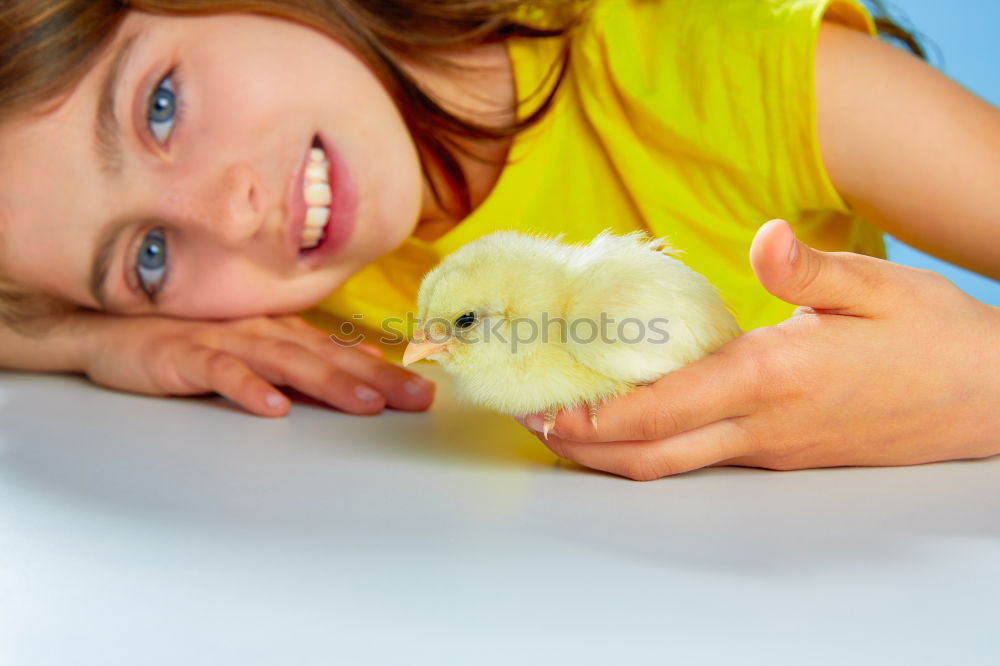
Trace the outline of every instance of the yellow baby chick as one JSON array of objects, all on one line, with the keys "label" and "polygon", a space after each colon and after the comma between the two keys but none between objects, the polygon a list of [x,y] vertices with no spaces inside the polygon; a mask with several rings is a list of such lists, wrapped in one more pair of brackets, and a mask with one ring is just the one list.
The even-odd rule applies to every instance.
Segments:
[{"label": "yellow baby chick", "polygon": [[559,240],[503,230],[475,240],[450,255],[424,277],[418,293],[418,327],[403,356],[404,366],[424,358],[437,361],[454,377],[459,394],[476,404],[519,418],[538,411],[545,414],[543,434],[547,437],[559,410],[588,404],[592,423],[596,423],[598,405],[713,352],[741,333],[738,326],[714,287],[706,279],[669,254],[667,242],[636,232],[621,236],[603,232],[587,245],[563,244]]}]

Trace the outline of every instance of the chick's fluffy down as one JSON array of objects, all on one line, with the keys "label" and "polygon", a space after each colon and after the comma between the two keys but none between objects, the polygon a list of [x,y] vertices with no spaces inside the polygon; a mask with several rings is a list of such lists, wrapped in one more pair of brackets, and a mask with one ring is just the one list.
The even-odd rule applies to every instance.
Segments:
[{"label": "chick's fluffy down", "polygon": [[[419,320],[426,326],[449,324],[455,339],[445,350],[433,355],[454,378],[461,394],[473,403],[514,416],[598,403],[622,394],[715,351],[741,332],[713,285],[671,255],[666,242],[637,232],[622,236],[603,232],[587,245],[564,244],[558,240],[506,231],[491,234],[463,246],[426,275],[418,294]],[[465,328],[454,325],[464,315]],[[474,324],[469,325],[468,313],[474,313]]]}]

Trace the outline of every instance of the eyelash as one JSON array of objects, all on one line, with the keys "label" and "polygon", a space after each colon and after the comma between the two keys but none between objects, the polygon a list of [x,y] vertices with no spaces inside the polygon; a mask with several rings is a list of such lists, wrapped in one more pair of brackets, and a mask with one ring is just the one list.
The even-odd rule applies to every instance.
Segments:
[{"label": "eyelash", "polygon": [[[135,281],[135,290],[145,295],[148,302],[155,305],[157,301],[157,296],[163,289],[168,280],[170,272],[170,244],[163,229],[159,227],[153,227],[142,232],[130,250],[131,261],[130,274]],[[157,91],[164,87],[166,81],[170,81],[175,104],[170,133],[164,143],[169,145],[182,123],[185,112],[185,102],[182,93],[182,85],[176,64],[162,76],[158,80],[146,98],[144,126],[145,131],[157,145],[162,145],[153,132],[149,118],[152,101]],[[146,285],[139,270],[140,264],[139,252],[153,231],[158,229],[162,232],[167,258],[163,268],[163,276],[154,289],[150,290]]]},{"label": "eyelash", "polygon": [[[147,301],[152,305],[156,305],[158,295],[162,292],[170,277],[171,253],[170,248],[172,244],[169,241],[167,230],[161,226],[153,226],[142,231],[137,240],[130,249],[132,260],[129,274],[131,278],[129,281],[135,291],[144,295]],[[145,243],[150,237],[154,231],[159,231],[163,238],[163,245],[165,249],[166,257],[162,270],[162,277],[151,290],[147,287],[140,272],[140,260],[139,253]]]},{"label": "eyelash", "polygon": [[[153,141],[160,145],[169,145],[184,120],[186,109],[186,105],[184,97],[182,79],[179,73],[179,65],[172,65],[164,75],[159,78],[147,96],[144,123],[145,131]],[[170,134],[165,143],[161,144],[150,127],[149,112],[153,98],[157,91],[161,89],[166,80],[170,80],[175,104],[173,123]]]}]

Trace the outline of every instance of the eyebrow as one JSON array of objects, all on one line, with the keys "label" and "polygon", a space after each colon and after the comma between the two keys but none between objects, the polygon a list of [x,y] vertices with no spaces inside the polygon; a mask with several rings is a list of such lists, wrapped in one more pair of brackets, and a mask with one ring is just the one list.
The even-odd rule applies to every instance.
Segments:
[{"label": "eyebrow", "polygon": [[[101,172],[110,177],[120,174],[123,163],[119,122],[115,112],[116,94],[127,60],[141,33],[128,37],[117,49],[99,87],[100,91],[95,118],[95,133]],[[121,220],[105,225],[100,232],[92,258],[89,280],[90,293],[103,310],[110,310],[107,292],[107,280],[113,260],[114,251],[124,230],[133,224],[133,220]]]},{"label": "eyebrow", "polygon": [[101,231],[92,260],[89,283],[90,293],[103,310],[110,310],[110,303],[107,293],[107,281],[114,254],[118,241],[124,230],[136,223],[136,220],[124,219],[106,225]]},{"label": "eyebrow", "polygon": [[95,130],[99,158],[102,172],[110,176],[118,176],[122,167],[122,155],[119,123],[115,113],[115,96],[128,56],[132,51],[139,34],[131,36],[122,43],[114,55],[100,86],[100,94],[96,111]]}]

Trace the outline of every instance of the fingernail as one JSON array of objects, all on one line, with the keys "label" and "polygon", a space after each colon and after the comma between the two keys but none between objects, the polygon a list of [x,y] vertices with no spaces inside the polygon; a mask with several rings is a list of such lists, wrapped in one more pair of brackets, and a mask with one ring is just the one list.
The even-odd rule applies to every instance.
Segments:
[{"label": "fingernail", "polygon": [[380,394],[376,391],[366,386],[359,385],[355,389],[355,394],[358,399],[367,402],[372,402],[377,400],[380,398]]},{"label": "fingernail", "polygon": [[412,395],[416,395],[424,393],[428,390],[430,384],[428,381],[421,378],[415,378],[407,381],[404,385],[405,392]]},{"label": "fingernail", "polygon": [[525,419],[525,426],[529,429],[535,432],[542,432],[544,425],[544,420],[541,416],[537,415],[531,415]]},{"label": "fingernail", "polygon": [[265,402],[269,408],[276,409],[282,406],[287,401],[284,395],[277,393],[270,393],[265,396]]}]

